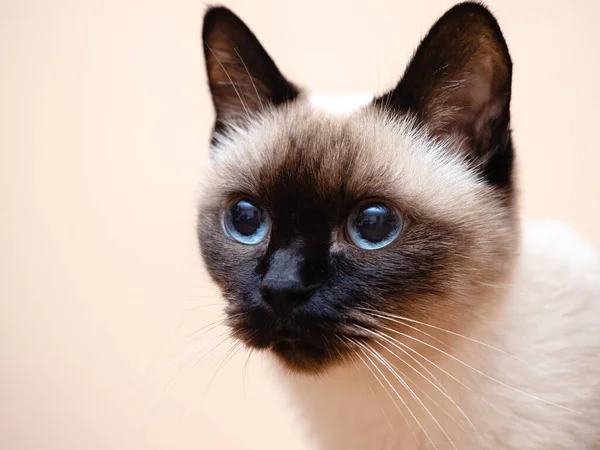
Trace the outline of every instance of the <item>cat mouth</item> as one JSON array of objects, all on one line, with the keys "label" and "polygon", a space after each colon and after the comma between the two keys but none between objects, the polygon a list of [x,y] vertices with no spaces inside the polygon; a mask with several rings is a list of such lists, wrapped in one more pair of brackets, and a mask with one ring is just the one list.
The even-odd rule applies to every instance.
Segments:
[{"label": "cat mouth", "polygon": [[287,368],[295,372],[301,372],[314,374],[320,372],[325,368],[336,362],[344,352],[344,348],[339,348],[337,336],[331,324],[319,326],[314,325],[315,318],[308,316],[304,317],[297,315],[286,320],[278,320],[264,309],[257,309],[246,312],[243,316],[233,315],[229,325],[233,331],[234,336],[246,343],[249,347],[268,352],[275,356],[277,360]]}]

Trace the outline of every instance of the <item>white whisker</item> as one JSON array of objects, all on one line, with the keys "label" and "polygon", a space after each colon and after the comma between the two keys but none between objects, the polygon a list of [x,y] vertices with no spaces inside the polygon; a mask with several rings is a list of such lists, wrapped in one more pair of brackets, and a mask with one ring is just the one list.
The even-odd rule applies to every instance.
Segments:
[{"label": "white whisker", "polygon": [[209,355],[212,351],[225,342],[231,337],[231,333],[229,332],[225,332],[227,333],[223,333],[220,337],[222,338],[218,343],[213,346],[206,352],[197,360],[196,360],[192,366],[192,368],[199,364],[205,357]]},{"label": "white whisker", "polygon": [[380,354],[368,346],[361,344],[391,372],[394,376],[401,384],[411,395],[420,405],[426,412],[451,444],[454,449],[457,450],[457,448],[454,443],[445,430],[427,407],[413,390],[408,385],[404,379],[400,376],[395,368]]},{"label": "white whisker", "polygon": [[[151,408],[153,409],[157,406],[160,400],[173,384],[177,378],[181,375],[184,369],[183,362],[176,371],[176,372],[163,387],[157,399],[155,405]],[[220,335],[218,342],[207,351],[197,360],[192,364],[191,368],[194,368],[198,364],[209,354],[215,349],[219,346],[223,344],[230,337],[230,333],[227,332]],[[187,359],[187,355],[184,359]]]},{"label": "white whisker", "polygon": [[446,374],[451,377],[470,390],[468,387],[458,380],[453,377],[434,363],[409,346],[390,336],[388,336],[383,333],[378,333],[378,336],[397,348],[416,362],[429,374],[433,377],[436,382],[441,386],[439,387],[436,385],[429,379],[394,352],[390,352],[402,362],[408,366],[430,384],[454,405],[469,424],[482,440],[481,435],[473,422],[464,411],[449,394],[443,387],[439,380],[415,358],[402,348],[398,347],[400,345],[415,353],[427,361]]},{"label": "white whisker", "polygon": [[[362,349],[360,349],[364,356],[370,361],[373,366],[386,382],[390,388],[396,395],[424,433],[435,448],[435,446],[418,420],[412,412],[406,403],[390,382],[369,357]],[[407,425],[420,448],[419,440],[414,432],[402,410],[387,390],[383,383],[359,353],[355,354],[360,358],[382,387],[398,410],[407,424]],[[359,341],[352,340],[356,345]]]},{"label": "white whisker", "polygon": [[[386,421],[389,426],[391,430],[395,435],[396,431],[383,407],[378,401],[376,396],[370,384],[367,381],[367,386],[375,402],[379,404],[380,411],[381,411]],[[355,366],[357,370],[360,370],[358,364],[353,356],[357,352],[353,352],[350,357],[351,360]],[[395,403],[393,399],[388,392],[384,388],[384,392],[389,396],[391,400]],[[372,370],[367,366],[367,367],[375,377],[375,375]],[[408,423],[405,417],[404,418],[405,422]],[[366,364],[363,359],[363,364],[364,362],[366,366]],[[394,405],[398,408],[398,405]],[[338,349],[338,353],[340,353]]]},{"label": "white whisker", "polygon": [[[450,354],[432,345],[400,331],[387,327],[382,327],[385,329],[403,336],[427,346],[437,351],[454,360],[460,364],[472,370],[482,376],[502,386],[527,397],[571,412],[577,412],[566,407],[544,399],[520,390],[494,378],[487,374],[479,370]],[[403,322],[395,321],[399,323]]]},{"label": "white whisker", "polygon": [[451,420],[459,427],[464,431],[466,431],[466,428],[464,424],[460,422],[451,414],[443,407],[422,388],[414,381],[407,377],[406,381],[411,384],[429,400]]},{"label": "white whisker", "polygon": [[[447,392],[440,381],[419,361],[405,350],[401,348],[396,344],[390,340],[391,338],[387,336],[380,332],[372,330],[367,329],[359,325],[356,325],[361,329],[365,331],[374,335],[374,336],[387,341],[392,345],[397,348],[418,364],[428,374],[436,381],[443,392]],[[397,355],[393,353],[396,357],[409,366],[421,376],[431,383],[431,381],[418,371],[411,366]]]},{"label": "white whisker", "polygon": [[254,348],[250,348],[250,350],[248,353],[248,355],[244,365],[243,374],[243,384],[244,396],[246,396],[246,385],[247,375],[248,365],[251,357],[254,351]]},{"label": "white whisker", "polygon": [[209,390],[217,375],[224,366],[228,362],[235,356],[242,345],[242,341],[236,341],[230,348],[226,353],[222,361],[217,368],[215,372],[209,382],[207,386],[207,391]]},{"label": "white whisker", "polygon": [[[428,337],[438,343],[441,344],[448,349],[454,352],[457,352],[457,350],[451,346],[440,339],[437,338],[431,334],[424,331],[414,326],[407,323],[403,325],[408,328],[416,331]],[[386,313],[381,313],[386,315],[388,314]]]},{"label": "white whisker", "polygon": [[221,318],[202,327],[194,331],[187,335],[185,339],[188,340],[200,333],[203,335],[216,328],[222,324],[229,319],[241,316],[245,313],[239,313],[237,314],[231,315]]},{"label": "white whisker", "polygon": [[[374,315],[381,318],[389,320],[396,319],[425,326],[440,331],[459,337],[486,347],[512,358],[526,365],[529,365],[529,363],[507,352],[486,343],[452,331],[433,325],[429,324],[413,319],[384,312],[380,312],[369,308],[368,310]],[[404,324],[406,326],[410,325]]]}]

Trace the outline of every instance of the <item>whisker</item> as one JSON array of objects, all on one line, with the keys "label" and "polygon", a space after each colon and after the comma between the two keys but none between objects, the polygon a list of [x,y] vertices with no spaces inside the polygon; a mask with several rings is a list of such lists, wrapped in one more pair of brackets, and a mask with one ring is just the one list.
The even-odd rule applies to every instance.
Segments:
[{"label": "whisker", "polygon": [[209,308],[222,307],[226,306],[222,303],[217,303],[213,304],[204,304],[196,305],[192,307],[186,309],[181,312],[181,316],[182,315],[198,310],[199,309]]},{"label": "whisker", "polygon": [[[383,327],[384,329],[398,334],[427,346],[437,351],[454,360],[460,364],[472,370],[482,376],[500,385],[529,398],[572,412],[577,412],[577,411],[544,399],[520,390],[494,378],[487,374],[479,370],[450,354],[434,346],[419,339],[388,327]],[[395,321],[401,323],[401,322]]]},{"label": "whisker", "polygon": [[[452,379],[471,392],[475,392],[473,389],[451,374],[431,360],[420,353],[416,350],[404,343],[388,335],[387,335],[389,339],[393,340],[398,344],[404,347],[410,351],[414,353],[428,362],[436,368],[441,371]],[[394,330],[386,327],[382,327],[385,329],[394,331]]]},{"label": "whisker", "polygon": [[445,430],[434,416],[427,407],[413,390],[408,385],[404,379],[400,376],[395,368],[388,362],[386,358],[368,346],[363,344],[366,349],[385,366],[411,395],[420,405],[427,413],[451,444],[454,449],[457,450],[457,448],[452,440],[448,435]]},{"label": "whisker", "polygon": [[236,313],[238,314],[231,315],[221,318],[202,327],[194,331],[184,338],[188,340],[197,335],[204,330],[204,334],[208,332],[217,327],[229,319],[241,316],[245,313]]},{"label": "whisker", "polygon": [[[163,387],[152,408],[150,409],[154,410],[157,406],[165,394],[173,384],[177,378],[181,375],[184,369],[184,365],[183,364],[179,366],[176,372]],[[194,367],[198,364],[216,348],[225,342],[229,339],[231,333],[227,332],[220,335],[220,338],[218,342],[206,352],[196,361],[191,365],[190,369]]]},{"label": "whisker", "polygon": [[243,384],[244,396],[246,396],[246,385],[247,375],[248,365],[251,357],[255,349],[251,347],[249,353],[248,351],[248,356],[245,362],[243,372]]},{"label": "whisker", "polygon": [[178,323],[175,330],[180,331],[184,326],[185,321],[190,319],[189,318],[185,316],[189,314],[200,309],[216,307],[220,306],[222,307],[225,305],[219,304],[215,304],[211,305],[197,305],[193,307],[185,309],[180,313]]},{"label": "whisker", "polygon": [[[428,337],[434,341],[442,345],[451,351],[458,353],[458,351],[454,348],[440,339],[437,338],[431,334],[426,332],[415,326],[411,325],[407,323],[402,324],[408,328],[416,331]],[[384,314],[388,314],[386,313],[381,313]]]},{"label": "whisker", "polygon": [[[484,394],[481,393],[475,390],[454,376],[434,362],[429,359],[416,350],[411,347],[392,337],[388,335],[388,338],[393,340],[400,345],[401,345],[425,360],[460,385],[469,391],[479,396],[483,402],[487,403],[490,406],[497,411],[502,412],[499,408],[485,398]],[[455,404],[465,419],[470,423],[472,427],[477,433],[480,438],[483,439],[474,424],[469,418],[457,404]],[[450,402],[454,403],[453,399],[450,398]]]},{"label": "whisker", "polygon": [[436,382],[441,386],[439,387],[395,353],[391,352],[394,356],[407,365],[423,378],[453,404],[482,440],[481,435],[475,425],[464,411],[449,394],[443,387],[439,380],[417,360],[405,350],[399,347],[397,344],[402,345],[424,359],[449,376],[450,376],[468,389],[472,390],[458,380],[453,377],[434,363],[409,346],[390,336],[385,335],[384,333],[380,333],[380,337],[384,339],[392,345],[397,348],[416,362],[433,377]]},{"label": "whisker", "polygon": [[[529,365],[529,363],[509,353],[491,345],[467,336],[433,325],[429,324],[413,319],[384,312],[380,312],[371,308],[367,309],[376,316],[387,320],[396,321],[392,319],[397,319],[421,325],[459,337],[478,344],[510,357],[526,365]],[[405,324],[403,325],[407,326],[409,325]]]},{"label": "whisker", "polygon": [[188,346],[181,352],[172,356],[166,364],[170,367],[183,363],[191,357],[195,357],[199,354],[203,354],[207,348],[224,337],[230,335],[230,330],[222,330],[213,336],[209,336],[207,332],[200,342],[195,342]]},{"label": "whisker", "polygon": [[[377,401],[377,397],[370,384],[367,380],[367,386],[373,398],[378,405],[391,430],[395,435],[396,431],[382,405]],[[350,356],[350,358],[358,372],[360,369],[354,357],[355,351]],[[338,349],[338,354],[341,355],[341,353]],[[385,391],[388,395],[389,397],[389,392]],[[393,398],[389,398],[393,401]],[[374,375],[372,371],[370,372]]]},{"label": "whisker", "polygon": [[464,424],[459,421],[443,407],[433,398],[422,388],[414,381],[407,377],[406,381],[411,384],[424,395],[428,399],[451,420],[459,427],[464,431],[468,430],[467,429]]},{"label": "whisker", "polygon": [[[405,354],[414,361],[433,378],[434,381],[436,381],[441,389],[442,390],[447,393],[441,382],[418,360],[403,349],[393,342],[387,339],[392,339],[382,333],[372,330],[367,329],[359,325],[356,325],[365,331],[370,333],[376,337],[386,340]],[[420,372],[413,368],[417,373],[431,383],[431,381],[423,375]],[[397,355],[393,353],[399,359],[410,367],[412,367]]]},{"label": "whisker", "polygon": [[[461,429],[466,430],[465,426],[461,423],[434,399],[422,388],[414,381],[410,377],[406,377],[406,381],[414,385],[414,387],[427,397],[430,401],[449,417],[452,421],[456,423]],[[463,411],[448,394],[446,397],[458,408],[461,413],[465,418],[471,425],[475,431],[479,434],[477,429],[468,417]],[[395,353],[391,352],[394,356],[400,359],[404,364],[408,365],[411,369],[416,371],[413,367],[401,358],[398,357]],[[429,379],[427,381],[431,383]],[[444,392],[441,393],[444,395]]]},{"label": "whisker", "polygon": [[[405,421],[420,449],[419,440],[416,435],[407,418],[403,412],[383,383],[371,367],[359,353],[355,351],[355,353],[363,362],[369,371],[370,371],[386,393]],[[372,365],[380,374],[394,393],[402,403],[419,426],[425,435],[428,436],[426,432],[403,399],[398,393],[390,382],[369,357],[362,349],[360,349],[364,356],[370,361]],[[350,340],[356,344],[358,341]],[[432,445],[436,446],[432,442]]]},{"label": "whisker", "polygon": [[184,339],[188,340],[199,334],[202,335],[207,333],[216,328],[227,320],[227,316],[219,319],[204,326],[188,334]]},{"label": "whisker", "polygon": [[193,369],[196,366],[215,349],[221,345],[228,340],[232,336],[230,332],[226,332],[221,335],[222,339],[216,344],[213,346],[206,352],[197,360],[196,360],[192,366]]},{"label": "whisker", "polygon": [[233,343],[229,350],[225,354],[224,358],[217,368],[215,372],[211,378],[207,386],[207,391],[210,389],[217,375],[224,366],[228,362],[235,356],[242,345],[242,341],[238,341]]}]

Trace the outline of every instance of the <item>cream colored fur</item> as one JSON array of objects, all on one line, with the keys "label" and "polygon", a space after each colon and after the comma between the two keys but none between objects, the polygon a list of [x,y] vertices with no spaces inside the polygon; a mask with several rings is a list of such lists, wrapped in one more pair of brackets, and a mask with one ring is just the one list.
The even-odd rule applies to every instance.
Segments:
[{"label": "cream colored fur", "polygon": [[[514,215],[484,182],[480,181],[453,150],[457,142],[434,143],[409,120],[395,121],[364,106],[369,98],[360,95],[357,108],[352,101],[331,102],[320,96],[271,114],[266,113],[218,138],[207,188],[207,199],[226,195],[229,189],[252,193],[269,171],[284,163],[288,149],[283,144],[290,135],[306,139],[315,123],[320,125],[319,148],[330,153],[318,182],[326,190],[340,181],[335,177],[346,176],[357,183],[379,184],[378,189],[410,209],[417,208],[420,214],[447,223],[464,234],[465,248],[459,248],[466,267],[451,272],[453,290],[431,307],[431,320],[422,320],[467,337],[420,325],[429,336],[387,319],[390,337],[399,338],[399,346],[372,347],[396,368],[408,385],[403,386],[384,365],[368,363],[375,355],[357,348],[354,357],[319,377],[281,371],[281,377],[316,449],[330,450],[431,449],[600,449],[600,270],[596,253],[567,226],[551,222],[525,224],[520,245]],[[346,155],[344,147],[334,145],[341,127],[350,143],[363,142],[370,151],[364,154],[360,173],[342,174],[335,172]],[[403,331],[411,337],[396,335],[390,330]],[[410,394],[408,387],[420,398],[421,404]],[[409,345],[414,351],[402,352]]]},{"label": "cream colored fur", "polygon": [[[390,374],[385,374],[424,427],[423,432],[398,399],[399,411],[371,373],[360,363],[347,363],[319,379],[283,373],[281,379],[292,392],[299,413],[307,423],[309,432],[314,439],[314,449],[399,449],[436,448],[425,436],[426,432],[438,449],[458,448],[463,449],[599,449],[600,442],[600,272],[596,253],[566,225],[552,222],[528,223],[524,228],[522,249],[515,278],[498,308],[482,316],[477,326],[468,331],[468,336],[509,353],[523,362],[485,346],[462,338],[449,339],[446,333],[436,333],[436,338],[451,343],[458,358],[512,388],[500,385],[430,348],[423,354],[474,391],[469,390],[442,372],[430,366],[433,373],[472,422],[473,427],[450,401],[397,359],[388,359],[415,383],[409,385],[421,398],[451,439],[446,438],[425,411]],[[436,406],[415,388],[416,383],[441,405]],[[561,405],[556,407],[528,395]],[[417,439],[413,435],[402,414],[407,418]],[[403,354],[404,359],[423,372]]]}]

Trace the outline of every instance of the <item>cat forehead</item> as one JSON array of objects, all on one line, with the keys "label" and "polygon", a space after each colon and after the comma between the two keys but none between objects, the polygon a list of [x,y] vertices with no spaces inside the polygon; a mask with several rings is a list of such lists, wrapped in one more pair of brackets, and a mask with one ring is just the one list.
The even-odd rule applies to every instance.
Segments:
[{"label": "cat forehead", "polygon": [[321,110],[332,115],[340,117],[347,116],[353,112],[369,104],[373,101],[374,95],[371,93],[360,93],[334,96],[316,93],[311,93],[307,95],[308,102],[316,110]]},{"label": "cat forehead", "polygon": [[360,94],[333,98],[321,95],[307,95],[289,104],[270,109],[240,125],[232,126],[222,135],[215,136],[207,187],[212,198],[243,194],[262,199],[266,192],[284,189],[292,194],[295,185],[307,187],[322,197],[341,191],[349,198],[379,197],[388,198],[404,204],[411,203],[438,213],[447,209],[450,204],[467,204],[471,207],[489,202],[491,191],[466,164],[451,148],[456,142],[434,140],[410,118],[391,117],[371,104],[372,94]]},{"label": "cat forehead", "polygon": [[[388,181],[395,176],[392,148],[389,143],[380,142],[391,130],[386,131],[382,118],[374,117],[369,105],[371,95],[337,97],[333,98],[320,95],[307,96],[298,101],[272,109],[238,127],[230,127],[223,136],[217,136],[217,144],[213,149],[212,167],[220,179],[227,180],[222,186],[257,196],[267,188],[275,189],[300,183],[313,187],[314,191],[330,192],[343,189],[357,196],[365,195],[365,187],[385,195],[385,186],[380,182],[384,179]],[[398,136],[393,146],[403,146],[402,137]],[[374,136],[372,130],[373,125],[381,130]]]}]

